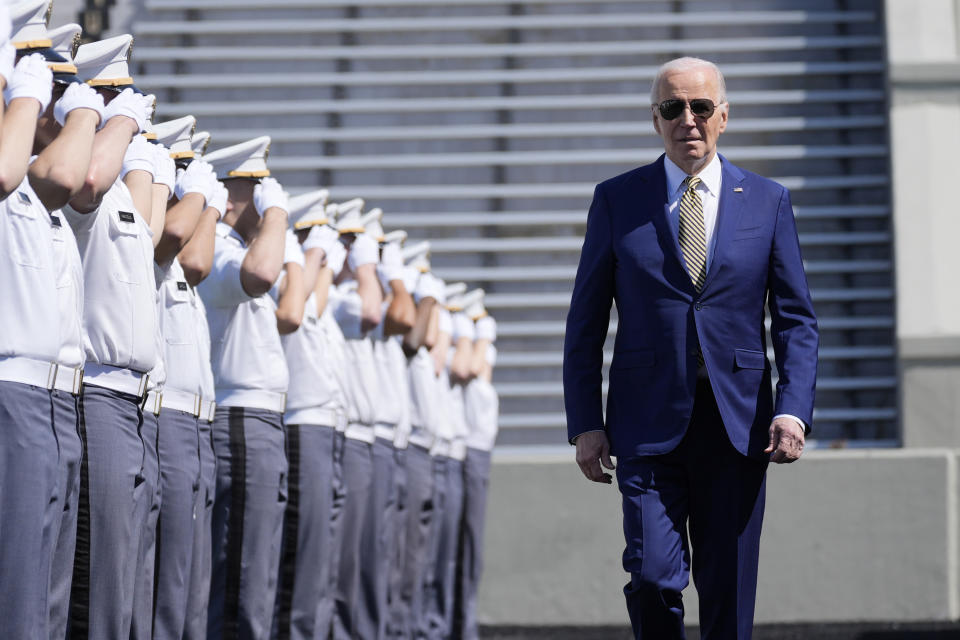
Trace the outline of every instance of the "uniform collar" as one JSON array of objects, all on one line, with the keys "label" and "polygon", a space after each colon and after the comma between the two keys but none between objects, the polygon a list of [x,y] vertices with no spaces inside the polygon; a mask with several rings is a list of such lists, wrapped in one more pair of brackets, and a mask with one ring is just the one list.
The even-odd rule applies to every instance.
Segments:
[{"label": "uniform collar", "polygon": [[232,237],[239,242],[242,246],[246,246],[246,243],[238,232],[231,226],[222,222],[218,222],[216,226],[216,235],[222,238]]},{"label": "uniform collar", "polygon": [[[719,197],[722,172],[720,155],[716,153],[711,162],[696,175],[701,178],[701,184],[712,196]],[[683,184],[688,175],[681,169],[668,157],[664,155],[664,166],[667,183],[667,191],[672,201],[677,196],[680,190],[684,189]]]}]

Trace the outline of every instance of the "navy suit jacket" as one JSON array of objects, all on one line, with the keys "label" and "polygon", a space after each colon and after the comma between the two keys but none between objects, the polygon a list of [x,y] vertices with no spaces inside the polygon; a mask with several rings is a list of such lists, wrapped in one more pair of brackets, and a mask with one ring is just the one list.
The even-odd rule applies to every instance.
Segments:
[{"label": "navy suit jacket", "polygon": [[[789,193],[782,185],[736,167],[721,157],[722,181],[715,232],[715,249],[701,294],[695,291],[669,220],[663,155],[657,161],[605,181],[595,188],[566,326],[563,371],[564,395],[569,439],[589,430],[606,429],[614,456],[630,456],[668,453],[681,442],[690,419],[696,386],[698,343],[702,353],[723,422],[733,446],[744,455],[763,457],[772,415],[784,413],[796,416],[812,425],[819,334],[804,271]],[[612,304],[615,300],[619,317],[604,420],[602,401],[602,358]],[[772,322],[771,336],[779,377],[774,401],[764,327],[764,303],[769,305]]]}]

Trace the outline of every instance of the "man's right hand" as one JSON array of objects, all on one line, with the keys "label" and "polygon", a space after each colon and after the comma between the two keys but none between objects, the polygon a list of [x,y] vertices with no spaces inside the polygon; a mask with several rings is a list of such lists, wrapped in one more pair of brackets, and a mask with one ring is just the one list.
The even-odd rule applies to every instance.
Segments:
[{"label": "man's right hand", "polygon": [[612,471],[615,467],[610,457],[610,445],[605,431],[599,430],[582,433],[575,438],[576,453],[576,461],[584,475],[591,481],[612,484],[612,475],[604,472],[600,465]]}]

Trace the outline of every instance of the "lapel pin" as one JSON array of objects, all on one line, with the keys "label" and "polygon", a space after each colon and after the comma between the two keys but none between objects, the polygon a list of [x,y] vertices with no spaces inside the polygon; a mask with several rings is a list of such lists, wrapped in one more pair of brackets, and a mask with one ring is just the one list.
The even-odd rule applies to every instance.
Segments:
[{"label": "lapel pin", "polygon": [[743,188],[741,187],[735,187],[733,190],[734,192],[741,193],[743,192]]}]

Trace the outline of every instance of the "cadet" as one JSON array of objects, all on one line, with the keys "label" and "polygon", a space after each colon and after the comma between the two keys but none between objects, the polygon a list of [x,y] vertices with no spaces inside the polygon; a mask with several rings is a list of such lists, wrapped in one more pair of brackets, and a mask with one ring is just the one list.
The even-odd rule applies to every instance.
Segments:
[{"label": "cadet", "polygon": [[331,300],[334,315],[345,337],[347,418],[346,441],[343,457],[346,498],[343,515],[343,545],[340,558],[334,627],[334,638],[371,637],[360,630],[370,628],[376,596],[374,584],[370,582],[371,572],[365,570],[361,563],[374,563],[373,552],[361,546],[371,493],[373,471],[372,448],[375,438],[375,405],[379,400],[379,383],[371,338],[367,335],[381,322],[382,294],[376,273],[376,265],[379,261],[376,241],[365,234],[360,213],[364,202],[358,199],[340,205],[337,226],[342,240],[348,247],[347,264],[340,276],[338,288]]},{"label": "cadet", "polygon": [[[53,554],[49,574],[49,637],[65,637],[75,548],[81,453],[76,399],[80,389],[84,358],[82,326],[83,274],[75,237],[59,209],[82,185],[89,166],[93,137],[102,117],[104,107],[102,98],[76,76],[76,69],[65,56],[72,56],[72,50],[56,52],[53,34],[46,31],[46,7],[41,3],[24,3],[13,8],[13,42],[20,57],[39,52],[53,72],[53,101],[39,117],[33,148],[36,157],[28,171],[29,183],[43,208],[49,213],[57,288],[60,348],[56,363],[56,378],[51,394],[59,457],[58,514],[51,529]],[[66,25],[76,34],[80,26]]]},{"label": "cadet", "polygon": [[333,273],[328,266],[321,268],[321,261],[329,261],[335,246],[340,248],[339,233],[329,223],[326,213],[327,190],[316,190],[290,199],[290,217],[294,231],[301,240],[305,258],[305,284],[310,290],[299,330],[285,334],[281,339],[286,356],[290,378],[285,422],[287,434],[287,453],[290,469],[278,592],[274,622],[274,637],[303,639],[326,638],[330,631],[334,585],[331,581],[333,564],[339,556],[338,528],[333,527],[333,487],[342,482],[341,469],[335,462],[335,445],[338,425],[345,424],[345,400],[335,368],[342,366],[342,335],[339,341],[330,334],[329,313],[325,313]]},{"label": "cadet", "polygon": [[270,632],[275,593],[283,513],[285,507],[287,463],[284,451],[283,416],[288,375],[277,326],[276,304],[269,294],[283,267],[287,221],[287,196],[275,180],[270,179],[265,160],[270,141],[266,135],[204,156],[227,186],[231,210],[217,226],[212,273],[197,287],[206,307],[212,342],[211,362],[215,380],[217,408],[213,425],[213,446],[217,460],[217,481],[212,523],[212,563],[208,625],[208,637],[266,637]]},{"label": "cadet", "polygon": [[468,316],[475,320],[476,337],[471,360],[471,378],[464,388],[464,404],[468,433],[466,442],[467,448],[463,474],[464,501],[458,568],[457,592],[452,637],[468,640],[479,640],[476,610],[477,593],[483,564],[483,539],[491,454],[497,437],[499,401],[492,383],[492,372],[496,359],[496,323],[479,302],[475,308],[466,310]]},{"label": "cadet", "polygon": [[10,41],[10,19],[5,7],[0,10],[0,74],[4,82],[5,109],[0,123],[1,155],[7,169],[0,184],[0,205],[4,210],[0,220],[0,267],[4,285],[0,289],[0,307],[5,311],[0,320],[0,418],[3,424],[0,453],[0,563],[7,578],[0,587],[0,609],[6,634],[15,637],[45,637],[47,633],[47,594],[53,541],[50,534],[59,521],[57,446],[51,415],[51,396],[60,344],[55,270],[50,219],[25,179],[38,118],[51,100],[52,76],[41,54],[24,57],[14,70],[15,51]]},{"label": "cadet", "polygon": [[[193,539],[190,569],[187,584],[187,598],[183,640],[201,640],[207,638],[208,605],[210,594],[211,559],[212,553],[211,528],[216,482],[216,460],[213,449],[211,429],[215,414],[215,387],[210,363],[211,343],[205,307],[198,294],[191,297],[198,352],[205,356],[205,363],[200,372],[201,408],[197,423],[200,466],[200,484],[197,491],[198,503],[193,528]],[[218,182],[212,200],[204,211],[191,238],[180,251],[177,258],[189,287],[194,288],[207,277],[212,268],[217,222],[232,209],[228,201],[228,192],[222,182]],[[202,156],[210,139],[209,133],[201,132],[191,136],[191,150],[198,156]]]},{"label": "cadet", "polygon": [[148,373],[157,364],[156,293],[152,270],[153,247],[149,225],[150,210],[136,207],[129,187],[118,179],[129,143],[145,127],[155,100],[134,90],[125,59],[132,38],[122,36],[78,48],[75,60],[79,75],[100,91],[105,103],[104,124],[94,137],[91,167],[83,188],[62,210],[76,235],[84,271],[84,314],[85,348],[84,385],[80,401],[80,434],[85,448],[81,472],[76,556],[71,597],[70,634],[75,637],[123,637],[130,633],[137,559],[148,503],[144,472],[145,446],[140,434],[143,423],[141,404],[147,395]]},{"label": "cadet", "polygon": [[[160,294],[159,319],[167,380],[163,390],[159,437],[157,445],[162,493],[157,535],[163,544],[156,546],[156,576],[152,623],[155,634],[163,638],[181,638],[185,631],[189,580],[194,540],[194,523],[205,506],[205,494],[201,497],[201,466],[198,422],[204,405],[203,382],[210,369],[209,346],[199,339],[198,326],[205,322],[198,295],[187,279],[177,255],[192,237],[205,210],[224,187],[217,181],[210,165],[195,157],[191,144],[191,133],[196,123],[192,115],[153,126],[160,145],[169,146],[169,157],[180,165],[173,198],[165,215],[163,232],[154,254]],[[207,239],[211,260],[214,242],[212,232]]]}]

